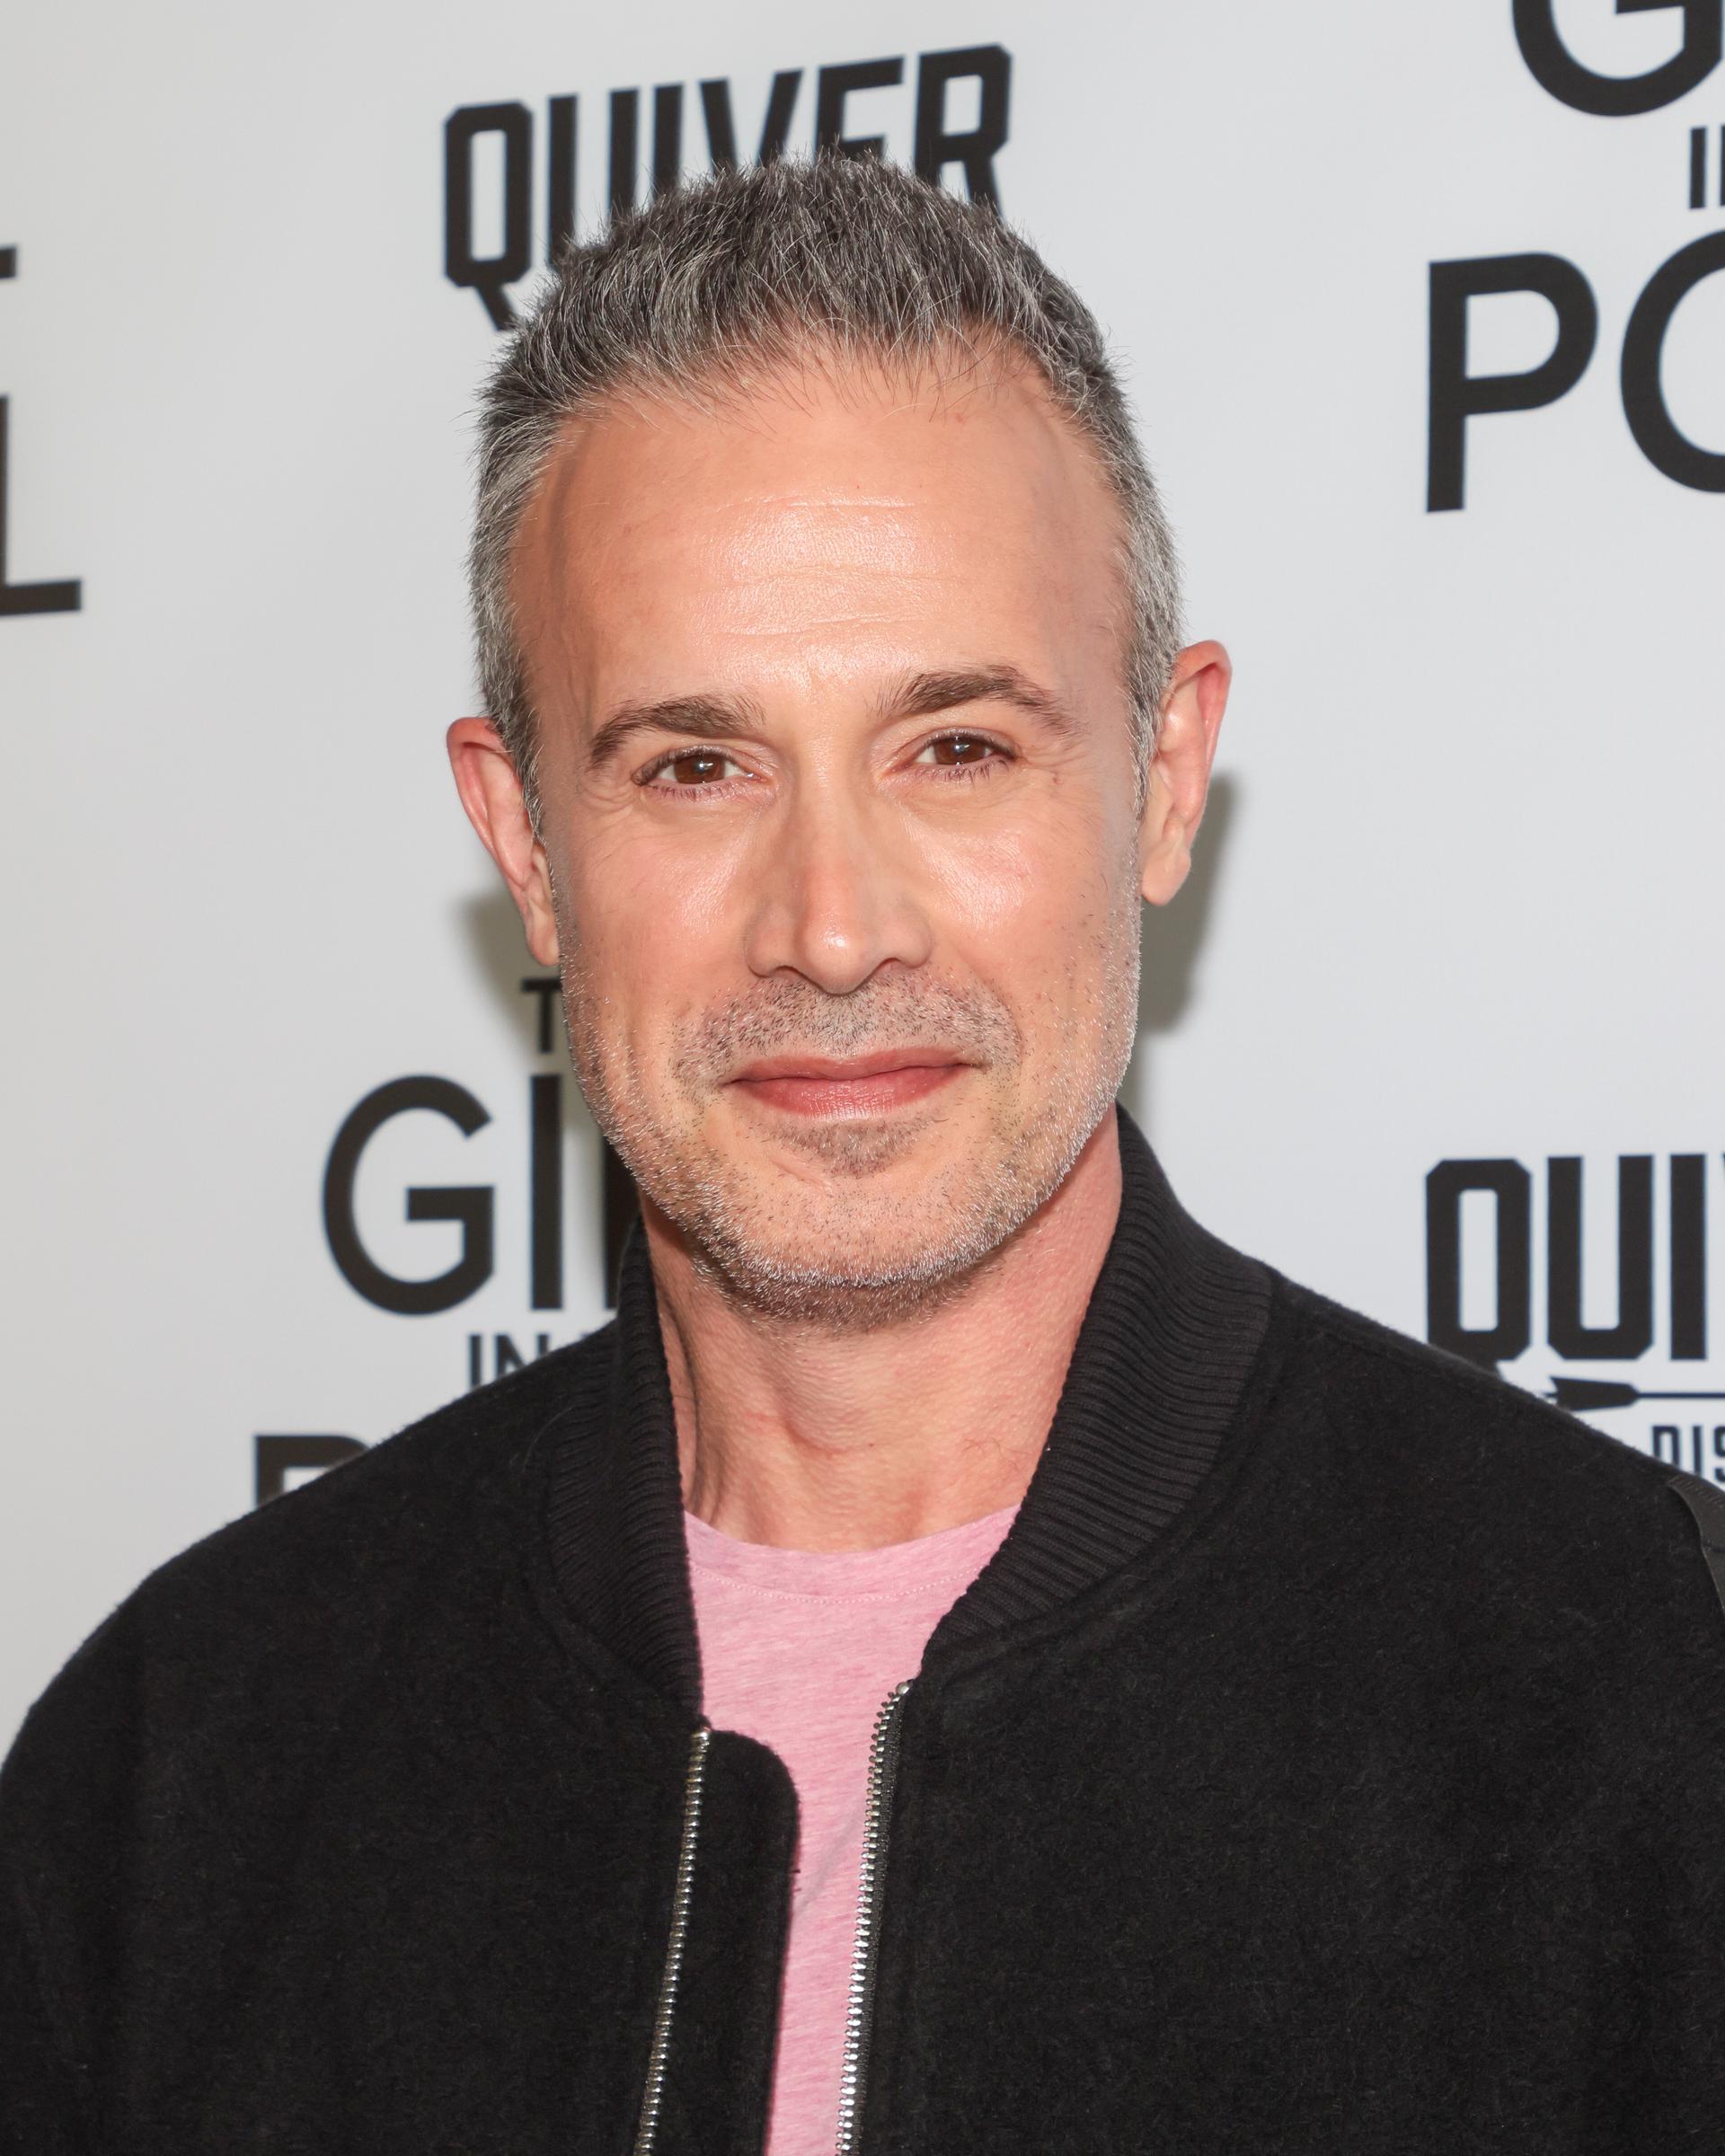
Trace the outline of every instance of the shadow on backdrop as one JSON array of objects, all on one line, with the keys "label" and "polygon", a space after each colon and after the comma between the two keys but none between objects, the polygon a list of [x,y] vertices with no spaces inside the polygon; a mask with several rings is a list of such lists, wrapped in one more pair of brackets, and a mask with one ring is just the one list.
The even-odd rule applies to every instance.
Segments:
[{"label": "shadow on backdrop", "polygon": [[[541,1051],[540,996],[523,991],[521,984],[526,980],[554,977],[533,958],[526,945],[521,918],[507,890],[499,883],[495,888],[464,899],[460,909],[462,932],[479,976],[520,1040],[524,1055],[529,1058]],[[562,1052],[563,1036],[560,1006],[553,1005],[553,1045]]]},{"label": "shadow on backdrop", "polygon": [[1138,1020],[1140,1035],[1169,1032],[1182,1020],[1194,997],[1198,959],[1208,934],[1221,863],[1238,810],[1241,784],[1233,773],[1221,773],[1213,779],[1187,882],[1174,901],[1165,907],[1146,907]]},{"label": "shadow on backdrop", "polygon": [[[462,930],[479,976],[520,1041],[525,1064],[542,1055],[554,1055],[559,1073],[570,1068],[560,998],[553,992],[557,976],[538,964],[527,949],[520,917],[508,892],[500,887],[462,902]],[[597,1152],[606,1307],[615,1307],[618,1267],[626,1233],[639,1209],[632,1180],[590,1118],[578,1085],[563,1088],[565,1138],[589,1156]]]},{"label": "shadow on backdrop", "polygon": [[1214,777],[1187,883],[1168,907],[1145,906],[1137,1041],[1119,1097],[1153,1143],[1156,1143],[1154,1065],[1156,1044],[1183,1023],[1199,998],[1199,964],[1215,914],[1215,899],[1228,844],[1239,816],[1241,783],[1232,773]]}]

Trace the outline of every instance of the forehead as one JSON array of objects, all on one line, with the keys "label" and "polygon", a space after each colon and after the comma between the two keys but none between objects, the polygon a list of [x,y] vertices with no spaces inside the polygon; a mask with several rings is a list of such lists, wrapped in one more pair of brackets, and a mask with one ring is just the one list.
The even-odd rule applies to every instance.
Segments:
[{"label": "forehead", "polygon": [[541,711],[579,710],[612,694],[676,694],[710,676],[767,696],[824,675],[989,657],[1039,669],[1062,693],[1079,693],[1092,670],[1118,676],[1121,640],[1120,513],[1094,455],[1029,368],[983,366],[908,380],[860,367],[781,375],[705,409],[668,397],[633,397],[567,426],[524,517],[514,559],[514,595],[533,699]]}]

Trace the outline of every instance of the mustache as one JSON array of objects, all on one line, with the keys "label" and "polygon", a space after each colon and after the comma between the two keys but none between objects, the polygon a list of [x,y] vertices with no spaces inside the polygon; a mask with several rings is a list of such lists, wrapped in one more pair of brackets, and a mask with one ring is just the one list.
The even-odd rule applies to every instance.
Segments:
[{"label": "mustache", "polygon": [[831,994],[801,976],[774,976],[721,1003],[679,1028],[673,1065],[681,1082],[699,1088],[723,1082],[738,1068],[764,1056],[804,1053],[836,1059],[900,1049],[939,1046],[982,1065],[1013,1062],[1022,1053],[1022,1032],[1005,1003],[979,985],[955,985],[906,974],[871,979],[843,995]]}]

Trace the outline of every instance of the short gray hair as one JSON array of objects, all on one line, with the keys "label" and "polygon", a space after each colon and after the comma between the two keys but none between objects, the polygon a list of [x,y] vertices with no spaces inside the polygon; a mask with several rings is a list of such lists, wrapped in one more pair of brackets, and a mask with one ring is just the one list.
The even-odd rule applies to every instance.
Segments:
[{"label": "short gray hair", "polygon": [[1061,411],[1092,449],[1123,512],[1122,575],[1129,617],[1125,670],[1141,789],[1154,744],[1160,708],[1183,636],[1178,555],[1098,323],[1076,295],[987,204],[967,202],[879,158],[824,153],[812,162],[781,161],[686,182],[617,217],[597,242],[563,249],[544,294],[510,335],[482,395],[477,510],[470,563],[480,687],[539,824],[538,743],[510,593],[512,556],[522,517],[565,424],[621,393],[668,393],[704,403],[715,391],[745,393],[760,373],[822,353],[917,372],[959,357],[1000,352],[1030,360]]}]

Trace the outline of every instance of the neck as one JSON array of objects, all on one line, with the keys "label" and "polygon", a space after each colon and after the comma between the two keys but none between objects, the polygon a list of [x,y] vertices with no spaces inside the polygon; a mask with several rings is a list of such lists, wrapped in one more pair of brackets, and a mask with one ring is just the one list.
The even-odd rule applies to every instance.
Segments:
[{"label": "neck", "polygon": [[877,1331],[833,1333],[810,1325],[769,1321],[735,1304],[708,1274],[697,1270],[673,1227],[650,1206],[645,1216],[675,1411],[684,1506],[706,1523],[740,1540],[807,1551],[861,1550],[918,1538],[1012,1506],[1022,1498],[1045,1442],[1081,1323],[1118,1217],[1121,1182],[1117,1122],[1110,1109],[1056,1194],[962,1291],[928,1312]]}]

